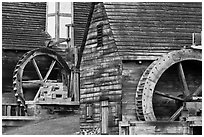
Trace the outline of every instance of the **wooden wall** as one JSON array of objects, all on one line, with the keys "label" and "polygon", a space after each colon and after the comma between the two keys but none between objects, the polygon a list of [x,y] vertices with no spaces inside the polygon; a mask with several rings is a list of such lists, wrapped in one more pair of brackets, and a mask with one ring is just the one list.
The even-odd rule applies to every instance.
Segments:
[{"label": "wooden wall", "polygon": [[[202,3],[126,3],[109,3],[100,3],[96,4],[92,17],[92,21],[90,26],[85,48],[83,54],[82,60],[80,81],[81,103],[80,107],[81,111],[80,126],[81,129],[86,128],[100,127],[101,117],[101,106],[100,97],[105,96],[109,98],[109,134],[118,134],[117,122],[115,122],[116,117],[118,117],[120,121],[125,120],[136,120],[135,105],[135,97],[136,87],[140,78],[144,71],[152,61],[164,54],[174,50],[178,50],[186,46],[188,49],[191,45],[192,33],[201,31],[202,17]],[[97,47],[97,35],[96,26],[102,22],[104,24],[103,29],[103,47]],[[93,109],[93,116],[90,120],[86,116],[87,111],[86,107],[91,105]],[[119,107],[113,107],[114,105]]]},{"label": "wooden wall", "polygon": [[11,49],[26,50],[24,49],[30,50],[37,47],[41,47],[44,43],[45,37],[46,39],[46,35],[44,32],[45,28],[46,16],[46,3],[44,2],[14,2],[3,2],[2,5],[2,40],[3,46],[2,44],[3,49]]},{"label": "wooden wall", "polygon": [[123,66],[122,75],[122,120],[125,121],[133,121],[137,120],[136,116],[136,112],[135,101],[136,91],[137,85],[140,79],[140,78],[145,70],[150,64],[153,61],[140,61],[142,62],[136,61],[123,61],[123,63],[122,68]]},{"label": "wooden wall", "polygon": [[15,66],[17,62],[22,56],[23,54],[29,50],[31,50],[41,46],[44,45],[44,40],[48,38],[48,37],[44,32],[45,28],[46,16],[46,3],[44,2],[39,3],[37,2],[16,2],[18,3],[12,2],[2,2],[2,88],[3,96],[2,101],[5,102],[15,102],[15,99],[14,94],[12,88],[12,81],[13,73]]},{"label": "wooden wall", "polygon": [[[81,129],[86,128],[101,127],[101,106],[100,97],[109,97],[109,134],[116,134],[118,131],[118,126],[113,124],[116,117],[121,119],[120,110],[121,106],[120,104],[122,91],[121,82],[121,74],[122,72],[121,67],[122,63],[118,55],[116,47],[105,12],[104,11],[103,3],[99,3],[95,5],[94,12],[92,18],[91,25],[90,25],[87,39],[85,48],[83,54],[81,67],[80,74],[80,95],[81,93],[80,100],[81,102],[80,107],[81,111],[80,126]],[[97,25],[103,22],[103,46],[98,47],[96,38],[97,34]],[[86,116],[86,108],[88,104],[91,104],[93,109],[93,117],[89,120]]]},{"label": "wooden wall", "polygon": [[84,33],[84,31],[85,29],[88,16],[91,4],[90,2],[75,2],[73,3],[74,15],[73,13],[74,17],[74,45],[78,47],[82,46],[81,45]]},{"label": "wooden wall", "polygon": [[192,43],[192,33],[197,32],[201,32],[202,28],[202,3],[197,2],[193,3],[188,2],[186,3],[181,2],[177,3],[169,2],[156,2],[151,3],[147,2],[110,2],[104,3],[105,9],[109,19],[110,24],[119,53],[122,58],[128,60],[153,60],[157,57],[164,53],[183,48],[185,46],[189,48]]},{"label": "wooden wall", "polygon": [[[44,46],[45,41],[51,39],[45,31],[46,25],[46,2],[3,2],[2,5],[2,73],[2,86],[3,92],[8,92],[4,99],[8,100],[10,99],[6,97],[11,95],[13,99],[12,84],[12,77],[15,66],[17,62],[22,56],[25,52]],[[74,16],[75,30],[74,35],[75,33],[74,45],[80,46],[87,19],[88,13],[89,13],[90,3],[80,2],[74,2]],[[57,47],[52,48],[65,59],[69,64],[73,63],[73,55],[72,50],[66,50],[66,45],[62,44]]]}]

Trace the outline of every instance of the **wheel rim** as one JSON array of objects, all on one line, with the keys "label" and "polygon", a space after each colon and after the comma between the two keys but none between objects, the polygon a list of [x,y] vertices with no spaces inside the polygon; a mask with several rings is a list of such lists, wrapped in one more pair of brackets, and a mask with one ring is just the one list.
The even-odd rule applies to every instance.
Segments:
[{"label": "wheel rim", "polygon": [[[187,65],[189,65],[189,62],[195,64],[199,64],[199,73],[201,73],[201,61],[202,59],[201,52],[192,50],[183,50],[171,52],[157,60],[152,63],[146,70],[143,74],[138,84],[136,92],[136,110],[138,119],[141,120],[152,121],[161,120],[161,121],[165,120],[173,121],[177,119],[183,109],[183,105],[192,98],[192,94],[195,93],[195,97],[196,96],[201,93],[201,77],[198,77],[197,84],[191,85],[190,90],[188,84],[189,74],[186,78],[185,72],[186,74],[193,69],[188,69]],[[176,69],[174,68],[178,68],[177,75],[180,79],[175,80],[173,79],[176,75],[172,75],[171,71]],[[171,78],[172,76],[172,81],[166,78]],[[167,74],[171,74],[168,77]],[[181,84],[178,83],[181,82]]]},{"label": "wheel rim", "polygon": [[33,101],[34,98],[37,92],[40,87],[49,83],[55,82],[59,82],[66,86],[68,90],[69,88],[69,83],[70,75],[71,71],[64,60],[63,61],[62,57],[52,50],[50,49],[44,48],[40,48],[26,53],[18,62],[14,71],[13,78],[13,83],[14,91],[16,92],[15,96],[19,99],[20,98],[22,104],[22,99],[25,101]]}]

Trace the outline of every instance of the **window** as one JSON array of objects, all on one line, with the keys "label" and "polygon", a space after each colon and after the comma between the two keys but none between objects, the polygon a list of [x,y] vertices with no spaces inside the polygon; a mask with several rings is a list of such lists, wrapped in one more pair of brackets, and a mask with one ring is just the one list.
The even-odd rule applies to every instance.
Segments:
[{"label": "window", "polygon": [[[72,7],[73,7],[71,2],[47,2],[47,31],[51,36],[53,39],[58,40],[61,38],[67,38],[69,36],[72,40],[73,38],[73,36],[71,32],[73,28],[69,28],[70,30],[68,31],[68,27],[64,26],[73,23]],[[69,32],[70,34],[67,33]]]},{"label": "window", "polygon": [[86,119],[92,119],[93,117],[93,104],[87,104],[86,109]]},{"label": "window", "polygon": [[97,24],[97,47],[102,47],[103,45],[103,24],[99,24],[98,26]]}]

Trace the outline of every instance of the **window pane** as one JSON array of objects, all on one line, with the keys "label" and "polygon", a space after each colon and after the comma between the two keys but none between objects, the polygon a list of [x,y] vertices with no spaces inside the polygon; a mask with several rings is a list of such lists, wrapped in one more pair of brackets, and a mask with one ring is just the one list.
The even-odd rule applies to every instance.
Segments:
[{"label": "window pane", "polygon": [[47,28],[47,32],[53,37],[51,38],[55,38],[55,17],[54,16],[52,17],[48,17],[48,23],[47,21],[48,25]]},{"label": "window pane", "polygon": [[[71,24],[71,17],[60,17],[60,38],[67,38],[67,27],[64,25],[68,24]],[[71,36],[71,35],[70,34],[70,36]]]},{"label": "window pane", "polygon": [[71,13],[71,2],[60,2],[60,13]]},{"label": "window pane", "polygon": [[55,13],[55,2],[47,2],[47,6],[48,10],[47,9],[49,15],[50,12],[51,13]]}]

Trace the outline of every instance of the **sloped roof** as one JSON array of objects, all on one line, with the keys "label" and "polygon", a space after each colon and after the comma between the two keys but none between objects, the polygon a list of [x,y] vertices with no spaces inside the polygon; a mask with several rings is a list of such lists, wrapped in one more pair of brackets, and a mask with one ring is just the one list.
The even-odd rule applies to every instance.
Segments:
[{"label": "sloped roof", "polygon": [[192,33],[196,32],[200,32],[202,28],[202,3],[148,3],[128,2],[122,3],[116,2],[118,3],[109,2],[111,3],[104,3],[104,5],[106,12],[118,50],[120,55],[125,59],[154,59],[162,54],[170,51],[180,49],[185,46],[190,47],[192,42],[191,41]]},{"label": "sloped roof", "polygon": [[46,3],[44,2],[3,2],[2,5],[2,44],[3,49],[10,49],[27,50],[31,50],[35,48],[42,47],[43,44],[44,46],[44,41],[51,38],[44,32],[45,28],[46,14]]}]

